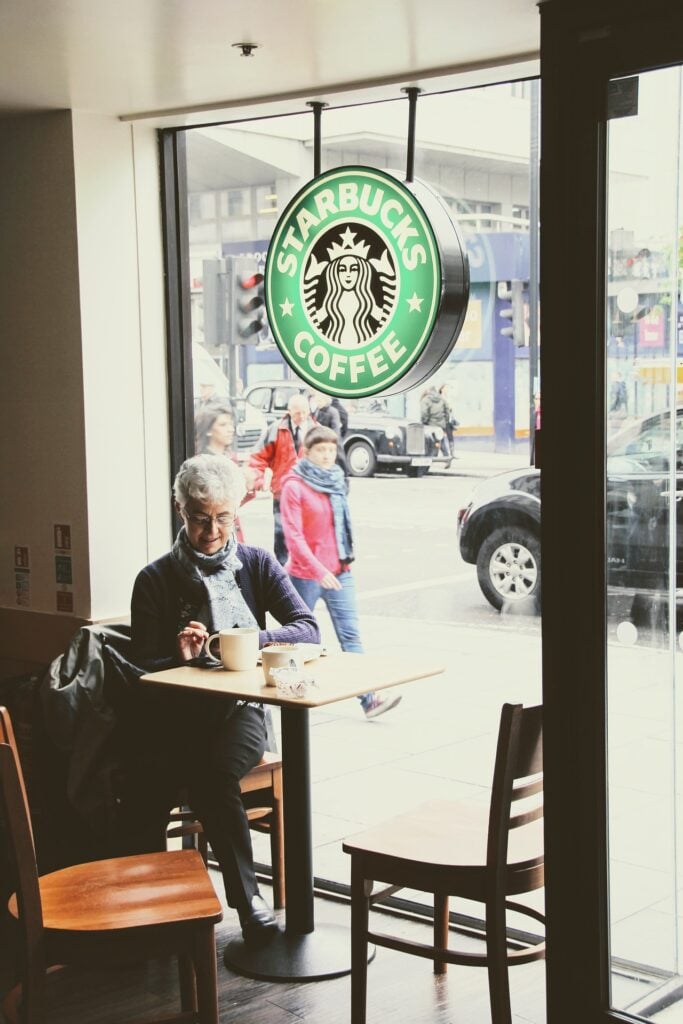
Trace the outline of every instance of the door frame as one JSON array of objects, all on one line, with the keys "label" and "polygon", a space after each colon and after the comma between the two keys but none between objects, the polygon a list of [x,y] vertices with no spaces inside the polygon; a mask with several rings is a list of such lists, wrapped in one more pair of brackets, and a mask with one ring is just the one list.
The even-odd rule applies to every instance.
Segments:
[{"label": "door frame", "polygon": [[605,509],[605,345],[607,84],[610,79],[683,62],[683,6],[677,0],[568,2],[541,0],[541,308],[543,347],[542,596],[546,819],[547,1000],[549,1024],[630,1020],[629,1015],[609,1010],[606,742],[606,686]]}]

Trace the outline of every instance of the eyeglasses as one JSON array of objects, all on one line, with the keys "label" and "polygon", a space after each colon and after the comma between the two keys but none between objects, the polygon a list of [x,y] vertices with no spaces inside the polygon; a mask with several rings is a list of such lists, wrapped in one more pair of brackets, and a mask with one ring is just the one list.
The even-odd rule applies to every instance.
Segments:
[{"label": "eyeglasses", "polygon": [[200,513],[189,513],[183,508],[180,512],[186,520],[194,526],[204,529],[210,527],[214,521],[221,528],[232,526],[236,518],[236,514],[227,512],[212,516]]}]

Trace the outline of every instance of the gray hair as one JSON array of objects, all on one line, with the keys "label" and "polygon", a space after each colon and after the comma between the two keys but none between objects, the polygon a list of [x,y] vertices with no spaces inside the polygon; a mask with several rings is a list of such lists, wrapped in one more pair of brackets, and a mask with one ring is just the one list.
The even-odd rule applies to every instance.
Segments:
[{"label": "gray hair", "polygon": [[298,408],[309,410],[309,402],[306,396],[300,392],[291,396],[288,402],[288,411],[290,412]]},{"label": "gray hair", "polygon": [[243,472],[232,460],[224,456],[215,454],[200,454],[187,459],[180,467],[173,485],[173,495],[180,506],[185,506],[188,500],[218,504],[229,501],[237,511],[246,493],[247,487]]}]

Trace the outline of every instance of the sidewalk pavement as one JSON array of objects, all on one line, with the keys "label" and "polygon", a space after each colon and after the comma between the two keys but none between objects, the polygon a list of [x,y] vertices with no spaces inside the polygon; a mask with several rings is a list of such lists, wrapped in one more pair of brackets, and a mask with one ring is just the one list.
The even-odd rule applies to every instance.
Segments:
[{"label": "sidewalk pavement", "polygon": [[530,468],[530,461],[527,446],[522,446],[511,452],[502,453],[491,451],[481,451],[469,450],[466,446],[456,447],[454,457],[448,470],[443,463],[433,463],[430,470],[430,474],[440,474],[445,473],[449,475],[485,478],[514,469]]}]

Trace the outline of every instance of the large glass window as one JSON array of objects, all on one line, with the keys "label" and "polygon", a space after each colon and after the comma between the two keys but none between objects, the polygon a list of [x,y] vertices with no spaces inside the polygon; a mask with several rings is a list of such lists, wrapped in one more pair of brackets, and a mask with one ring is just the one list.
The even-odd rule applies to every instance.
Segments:
[{"label": "large glass window", "polygon": [[[539,602],[541,583],[539,470],[533,464],[533,436],[541,417],[537,301],[537,82],[512,90],[508,84],[463,92],[423,94],[418,100],[415,175],[436,189],[460,228],[469,256],[472,295],[460,341],[432,380],[408,393],[345,403],[349,422],[344,440],[356,550],[354,566],[362,644],[368,650],[430,649],[448,666],[444,677],[405,688],[400,706],[370,724],[355,701],[313,714],[314,874],[332,883],[347,884],[349,867],[339,842],[344,836],[431,796],[487,800],[501,703],[507,700],[538,704],[541,695]],[[313,117],[309,113],[186,130],[185,139],[191,295],[191,334],[197,450],[225,451],[246,464],[267,428],[284,416],[290,396],[307,389],[292,376],[276,349],[267,322],[244,338],[234,289],[244,275],[263,272],[269,241],[281,211],[313,174]],[[344,164],[363,164],[405,174],[408,110],[404,96],[393,101],[325,109],[322,116],[322,171]],[[240,518],[246,542],[273,549],[273,503],[266,489],[243,507]],[[331,621],[322,602],[315,607],[327,646],[339,646]],[[433,387],[448,415],[440,422],[429,415],[427,390]],[[508,315],[515,295],[514,327]],[[256,853],[268,862],[265,844]]]},{"label": "large glass window", "polygon": [[681,778],[677,755],[683,733],[677,687],[682,671],[681,661],[683,576],[679,561],[683,535],[683,410],[681,403],[683,341],[681,295],[681,205],[682,171],[681,68],[670,68],[610,83],[618,115],[609,121],[606,351],[606,491],[608,648],[607,653],[608,722],[610,948],[613,1007],[654,1019],[681,1020],[682,979],[679,893],[683,881],[679,839],[681,825]]}]

